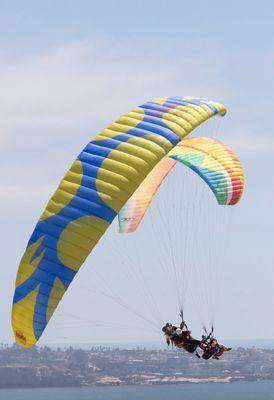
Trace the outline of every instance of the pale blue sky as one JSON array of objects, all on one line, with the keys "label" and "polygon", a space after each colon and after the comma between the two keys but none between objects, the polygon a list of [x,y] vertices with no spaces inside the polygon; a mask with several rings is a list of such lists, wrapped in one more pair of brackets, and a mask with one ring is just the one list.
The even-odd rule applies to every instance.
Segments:
[{"label": "pale blue sky", "polygon": [[[272,2],[263,1],[252,4],[247,1],[226,3],[197,1],[193,3],[181,1],[140,1],[133,3],[126,1],[0,1],[0,130],[2,195],[0,199],[1,219],[2,267],[0,271],[0,341],[12,341],[9,318],[16,270],[27,241],[37,219],[49,197],[68,166],[90,138],[123,112],[149,99],[167,95],[192,95],[216,99],[228,105],[228,113],[217,130],[214,122],[205,129],[207,134],[217,135],[238,153],[246,172],[246,193],[240,205],[231,216],[233,231],[229,246],[232,257],[223,260],[223,280],[218,301],[224,310],[217,323],[220,334],[225,338],[274,338],[274,325],[272,315],[274,309],[273,232],[274,214],[272,205],[274,194],[272,171],[273,167],[274,45],[274,7]],[[132,340],[158,340],[157,334],[114,329],[110,332],[88,326],[85,315],[92,320],[115,320],[118,325],[122,319],[135,326],[141,323],[136,316],[126,315],[110,302],[77,288],[88,286],[87,282],[93,279],[91,264],[102,265],[107,262],[104,249],[112,246],[107,238],[87,263],[61,307],[61,316],[51,323],[45,336],[45,341],[52,342],[73,339],[70,341],[112,341],[127,340],[129,332]],[[136,235],[136,243],[142,243],[148,266],[155,261],[141,235],[147,236],[145,229]],[[156,298],[161,295],[163,282],[156,278],[152,289]],[[117,271],[112,283],[119,290],[125,285]],[[83,316],[81,328],[75,319],[64,315],[71,313]],[[119,258],[113,257],[113,270],[119,270]],[[199,332],[199,323],[194,321],[195,332]],[[168,307],[162,311],[168,318]],[[178,311],[172,310],[171,320]],[[168,193],[163,192],[163,198],[168,199]],[[93,316],[92,300],[96,305]],[[70,327],[64,335],[65,324]]]}]

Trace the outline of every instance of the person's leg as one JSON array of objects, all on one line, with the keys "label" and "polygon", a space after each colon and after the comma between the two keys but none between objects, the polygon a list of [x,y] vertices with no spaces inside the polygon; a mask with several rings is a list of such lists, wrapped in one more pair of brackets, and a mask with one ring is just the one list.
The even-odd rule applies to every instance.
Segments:
[{"label": "person's leg", "polygon": [[201,345],[201,341],[199,340],[194,339],[190,339],[190,343],[191,343],[197,346],[197,347]]},{"label": "person's leg", "polygon": [[208,353],[204,353],[202,356],[203,359],[207,360],[211,358],[212,354]]},{"label": "person's leg", "polygon": [[223,346],[220,346],[220,347],[216,353],[214,354],[214,358],[218,359],[219,357],[223,355],[223,354],[226,350],[227,349]]},{"label": "person's leg", "polygon": [[186,343],[185,343],[184,347],[186,351],[188,351],[190,353],[194,353],[196,350],[198,346],[196,345],[198,344],[188,342]]}]

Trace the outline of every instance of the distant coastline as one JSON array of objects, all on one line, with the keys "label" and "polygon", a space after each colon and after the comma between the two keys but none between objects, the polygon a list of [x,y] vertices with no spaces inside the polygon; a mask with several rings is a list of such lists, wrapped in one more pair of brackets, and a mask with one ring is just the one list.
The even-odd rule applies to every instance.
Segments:
[{"label": "distant coastline", "polygon": [[[148,350],[163,350],[167,348],[167,347],[164,341],[149,341],[145,342],[94,342],[56,343],[52,343],[42,342],[41,346],[48,346],[52,348],[52,349],[74,347],[72,348],[79,349],[88,350],[94,347],[101,347],[113,349],[113,348],[126,349],[142,349],[144,348]],[[239,347],[248,348],[255,347],[261,349],[274,349],[274,339],[222,339],[221,342],[226,344],[235,349]]]},{"label": "distant coastline", "polygon": [[170,349],[122,348],[106,346],[93,346],[88,349],[68,347],[51,348],[48,346],[25,349],[20,348],[15,345],[11,346],[2,344],[0,350],[0,388],[77,387],[108,386],[143,385],[187,384],[210,383],[228,383],[246,381],[274,381],[274,349],[247,348],[239,347],[226,354],[219,360],[204,360],[178,349]]}]

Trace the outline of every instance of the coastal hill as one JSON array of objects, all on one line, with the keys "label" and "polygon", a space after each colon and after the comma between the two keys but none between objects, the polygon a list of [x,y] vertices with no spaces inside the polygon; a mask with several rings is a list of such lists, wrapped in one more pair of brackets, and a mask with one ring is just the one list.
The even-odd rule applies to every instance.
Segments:
[{"label": "coastal hill", "polygon": [[274,350],[251,348],[247,349],[239,348],[226,354],[219,360],[203,360],[177,349],[155,350],[149,350],[140,348],[132,349],[125,349],[102,347],[93,347],[88,350],[69,348],[63,349],[59,348],[55,349],[48,347],[35,347],[28,349],[22,349],[16,346],[1,345],[0,354],[0,388],[32,387],[54,387],[77,386],[149,384],[172,384],[187,383],[248,381],[269,380],[274,380]]}]

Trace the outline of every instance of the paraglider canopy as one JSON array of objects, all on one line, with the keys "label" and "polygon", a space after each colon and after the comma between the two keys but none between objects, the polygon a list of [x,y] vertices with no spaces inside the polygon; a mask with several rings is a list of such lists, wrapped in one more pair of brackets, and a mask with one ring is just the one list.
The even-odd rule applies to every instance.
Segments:
[{"label": "paraglider canopy", "polygon": [[121,233],[127,233],[134,232],[140,223],[158,189],[177,161],[180,162],[198,174],[207,184],[214,194],[219,205],[234,205],[239,201],[242,195],[244,186],[244,179],[243,170],[239,160],[230,148],[219,141],[209,138],[201,137],[199,138],[186,138],[179,142],[157,165],[148,175],[119,213],[119,229]]},{"label": "paraglider canopy", "polygon": [[[195,128],[208,119],[216,115],[224,116],[226,110],[222,104],[204,99],[184,97],[166,97],[147,102],[120,117],[87,144],[74,162],[48,203],[30,238],[25,252],[21,260],[17,274],[12,313],[12,324],[17,344],[26,347],[34,345],[41,336],[65,292],[86,259],[119,212],[153,169],[164,159],[174,163],[177,158],[186,164],[190,159],[185,152],[186,147],[178,148],[178,152],[172,154],[173,159],[164,157]],[[198,168],[198,164],[193,163],[193,167]]]}]

